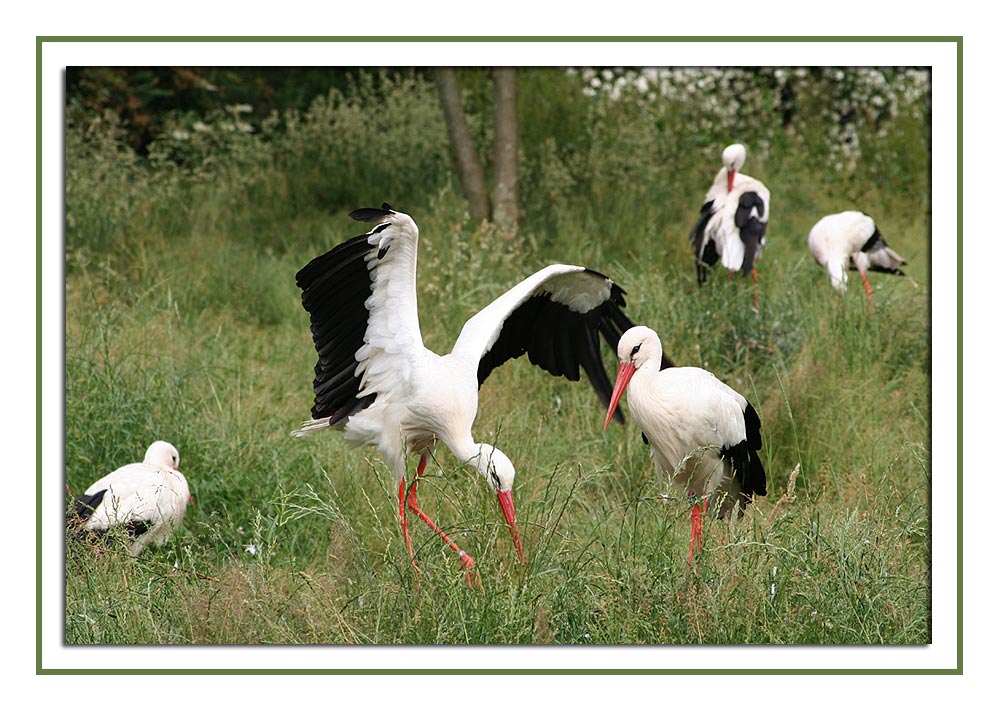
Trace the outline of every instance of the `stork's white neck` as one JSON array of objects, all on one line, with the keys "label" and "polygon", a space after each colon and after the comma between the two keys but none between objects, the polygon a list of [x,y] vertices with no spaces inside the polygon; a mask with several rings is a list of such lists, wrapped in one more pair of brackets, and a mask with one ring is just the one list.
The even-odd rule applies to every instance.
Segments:
[{"label": "stork's white neck", "polygon": [[471,433],[467,438],[463,438],[457,442],[451,443],[445,442],[458,459],[484,477],[494,490],[510,490],[514,476],[513,467],[507,457],[500,450],[489,444],[472,442]]},{"label": "stork's white neck", "polygon": [[474,442],[470,434],[454,442],[445,442],[454,455],[462,462],[474,468],[476,467],[480,452],[480,445]]}]

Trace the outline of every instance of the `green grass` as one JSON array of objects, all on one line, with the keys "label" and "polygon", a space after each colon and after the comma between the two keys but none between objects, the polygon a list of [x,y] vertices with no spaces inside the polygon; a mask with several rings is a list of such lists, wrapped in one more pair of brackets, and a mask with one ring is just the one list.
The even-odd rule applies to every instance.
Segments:
[{"label": "green grass", "polygon": [[[108,292],[109,274],[71,276],[67,296],[67,481],[77,493],[101,473],[138,457],[150,440],[163,436],[178,446],[198,505],[189,511],[184,529],[164,548],[132,561],[119,551],[97,560],[70,546],[67,594],[68,642],[315,643],[683,643],[918,643],[927,641],[927,423],[925,302],[917,286],[906,280],[879,280],[875,303],[866,305],[860,291],[838,300],[815,265],[798,261],[791,272],[764,271],[761,313],[749,312],[747,286],[718,275],[699,293],[685,274],[603,267],[627,283],[633,317],[659,328],[678,362],[704,364],[749,395],[763,416],[770,496],[732,530],[715,523],[696,570],[686,568],[687,507],[678,499],[660,503],[648,453],[634,427],[600,432],[603,412],[587,384],[559,382],[520,360],[495,373],[483,388],[476,436],[498,441],[519,467],[515,492],[530,562],[519,566],[486,487],[442,449],[421,494],[423,506],[477,558],[482,590],[469,591],[452,553],[418,522],[413,528],[421,572],[419,597],[402,542],[388,470],[373,451],[348,450],[334,433],[299,441],[287,435],[308,414],[313,356],[306,316],[297,302],[290,276],[309,255],[261,258],[220,245],[217,252],[166,248],[150,255],[149,264],[168,265],[160,281],[138,277],[124,298]],[[421,309],[428,343],[442,351],[469,312],[490,297],[485,292],[461,301],[465,283],[482,277],[493,295],[514,281],[516,268],[505,255],[486,252],[472,274],[447,282],[423,259]],[[796,462],[802,465],[794,504],[773,509]],[[428,227],[424,247],[440,248]]]},{"label": "green grass", "polygon": [[[873,275],[874,299],[868,303],[855,275],[845,298],[835,294],[804,246],[809,227],[823,214],[853,207],[837,197],[843,183],[791,149],[773,175],[765,161],[746,168],[769,184],[774,199],[767,251],[760,266],[760,311],[752,311],[749,282],[717,272],[698,290],[687,235],[715,167],[688,153],[669,194],[656,195],[660,167],[643,165],[634,182],[581,190],[570,154],[565,179],[532,173],[534,184],[552,186],[556,200],[530,208],[519,240],[501,241],[489,228],[471,224],[451,182],[429,184],[420,203],[400,203],[390,188],[364,202],[386,201],[412,214],[421,228],[419,291],[422,330],[428,347],[445,353],[469,316],[530,272],[553,261],[582,263],[609,274],[626,288],[630,316],[658,331],[674,361],[706,367],[749,397],[762,416],[769,491],[741,521],[711,523],[696,566],[687,566],[688,506],[674,494],[665,499],[635,425],[601,431],[604,412],[588,384],[554,380],[521,358],[498,369],[482,387],[474,437],[499,444],[518,468],[514,491],[528,562],[519,564],[489,488],[441,447],[421,486],[421,506],[476,559],[479,587],[470,589],[453,553],[415,518],[411,527],[420,573],[417,579],[405,552],[389,470],[374,450],[350,450],[335,432],[298,440],[288,435],[309,413],[314,352],[293,276],[311,257],[359,231],[339,207],[305,199],[296,210],[276,207],[295,168],[241,156],[246,176],[207,183],[199,175],[175,175],[173,183],[107,148],[75,154],[70,140],[68,210],[78,220],[68,233],[66,303],[66,482],[75,494],[116,466],[138,460],[151,440],[165,439],[177,445],[196,503],[171,541],[131,559],[121,545],[99,552],[70,540],[66,559],[66,641],[70,644],[252,644],[256,643],[475,644],[919,644],[929,642],[929,357],[926,217],[893,208],[894,186],[867,180],[853,190],[878,206],[877,221],[892,246],[910,260],[907,278]],[[146,185],[86,178],[124,163]],[[421,117],[429,100],[424,87],[412,98]],[[309,181],[313,164],[302,157],[298,183]],[[625,137],[643,151],[641,126]],[[594,147],[586,165],[608,167]],[[321,197],[332,177],[311,184]],[[434,133],[429,155],[441,153]]]}]

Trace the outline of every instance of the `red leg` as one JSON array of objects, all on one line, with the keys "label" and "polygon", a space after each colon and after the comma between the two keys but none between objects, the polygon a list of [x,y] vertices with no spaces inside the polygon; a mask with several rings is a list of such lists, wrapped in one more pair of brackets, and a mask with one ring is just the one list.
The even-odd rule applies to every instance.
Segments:
[{"label": "red leg", "polygon": [[865,286],[866,296],[870,299],[872,295],[872,288],[864,273],[860,273],[861,278]]},{"label": "red leg", "polygon": [[426,524],[447,543],[453,551],[457,553],[466,571],[468,585],[472,587],[472,581],[471,570],[475,564],[474,559],[463,550],[420,509],[417,500],[417,486],[426,464],[426,455],[423,455],[418,466],[418,476],[409,487],[407,498],[407,506]]},{"label": "red leg", "polygon": [[758,276],[756,266],[752,266],[752,278],[754,298],[754,309],[757,310],[759,309],[759,302],[758,295],[757,282]]},{"label": "red leg", "polygon": [[408,530],[408,524],[406,512],[405,501],[406,485],[405,480],[400,480],[398,496],[399,498],[399,511],[400,523],[404,536],[405,541],[410,554],[411,560],[415,564],[415,556]]},{"label": "red leg", "polygon": [[[400,481],[398,494],[399,504],[399,515],[401,528],[403,532],[405,542],[410,556],[411,563],[419,577],[419,571],[415,559],[415,554],[409,534],[405,502],[407,493],[405,479]],[[422,475],[426,465],[426,454],[423,454],[419,463],[417,471],[417,477]],[[416,592],[419,593],[419,585],[416,585]]]},{"label": "red leg", "polygon": [[691,529],[688,562],[691,562],[696,549],[700,552],[700,541],[702,530],[702,503],[698,502],[692,507],[691,514]]},{"label": "red leg", "polygon": [[[399,500],[399,511],[400,523],[413,567],[419,577],[419,570],[416,564],[414,551],[409,534],[405,503],[406,485],[405,479],[400,481],[398,494]],[[415,584],[415,591],[419,594],[419,584]]]}]

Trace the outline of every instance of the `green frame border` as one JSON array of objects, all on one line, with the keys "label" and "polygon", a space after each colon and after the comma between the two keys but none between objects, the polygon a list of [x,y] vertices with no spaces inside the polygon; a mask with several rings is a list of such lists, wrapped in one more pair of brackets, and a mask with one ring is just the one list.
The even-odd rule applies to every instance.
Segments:
[{"label": "green frame border", "polygon": [[[682,36],[331,36],[65,36],[36,36],[36,509],[36,595],[35,674],[43,675],[450,675],[835,675],[964,675],[963,546],[963,396],[963,296],[962,287],[964,252],[963,237],[963,36]],[[722,42],[729,43],[776,43],[901,42],[955,43],[956,47],[957,91],[957,166],[957,383],[957,507],[956,668],[917,669],[579,669],[547,668],[519,669],[336,669],[149,669],[98,669],[44,668],[42,658],[42,354],[42,110],[42,79],[43,45],[47,43],[82,42],[122,42],[165,43],[178,41],[203,43],[214,42],[287,42],[364,43],[368,42],[501,43],[655,42],[688,43]]]}]

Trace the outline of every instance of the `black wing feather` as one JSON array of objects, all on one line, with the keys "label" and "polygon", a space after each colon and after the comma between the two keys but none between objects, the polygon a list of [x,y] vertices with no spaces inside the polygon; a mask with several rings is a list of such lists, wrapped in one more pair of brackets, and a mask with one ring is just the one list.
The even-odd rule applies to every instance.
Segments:
[{"label": "black wing feather", "polygon": [[[480,386],[493,370],[507,361],[527,353],[531,363],[556,376],[562,376],[572,381],[579,381],[581,367],[606,408],[610,403],[612,386],[601,356],[600,339],[601,335],[614,352],[622,333],[635,325],[622,310],[625,306],[624,290],[612,283],[610,298],[587,313],[571,310],[567,305],[554,301],[548,293],[532,295],[508,315],[495,342],[480,360],[478,372]],[[615,419],[624,424],[622,412],[616,409]],[[604,280],[608,277],[593,270],[586,270]],[[663,358],[664,367],[672,365],[669,359]]]},{"label": "black wing feather", "polygon": [[[889,247],[876,225],[871,236],[861,248],[861,252],[875,252]],[[898,268],[885,267],[877,264],[872,263],[866,268],[870,271],[906,276],[904,272]],[[857,269],[851,259],[851,268]],[[908,263],[904,260],[901,264],[905,265]]]},{"label": "black wing feather", "polygon": [[[374,395],[359,399],[361,376],[354,374],[358,365],[354,355],[362,346],[368,318],[365,302],[371,294],[371,279],[366,258],[372,247],[367,240],[381,225],[371,232],[351,238],[311,261],[296,274],[296,283],[302,291],[302,305],[309,314],[314,344],[318,357],[313,384],[315,399],[311,415],[316,419],[328,417],[334,426],[374,402]],[[389,214],[386,210],[369,208],[352,211],[351,218],[368,221],[381,220]]]},{"label": "black wing feather", "polygon": [[138,519],[140,520],[132,520],[124,524],[124,530],[131,538],[135,539],[149,531],[150,525],[149,521]]},{"label": "black wing feather", "polygon": [[702,206],[699,217],[690,233],[689,238],[694,245],[695,261],[698,284],[701,285],[705,282],[707,275],[706,265],[713,266],[719,258],[713,239],[706,242],[705,229],[714,212],[712,208],[715,201],[707,201]]},{"label": "black wing feather", "polygon": [[[884,273],[897,275],[900,276],[905,276],[905,272],[898,268],[890,268],[874,264],[869,264],[866,271]],[[851,265],[854,269],[853,261]]]},{"label": "black wing feather", "polygon": [[[104,489],[92,494],[83,494],[73,499],[72,506],[72,512],[67,512],[67,527],[72,532],[74,537],[92,537],[99,541],[110,542],[111,531],[105,529],[87,531],[82,529],[82,524],[87,521],[101,504],[108,490]],[[123,523],[122,528],[129,537],[135,539],[149,531],[151,523],[140,518]]]},{"label": "black wing feather", "polygon": [[68,515],[68,521],[82,522],[88,520],[93,513],[103,500],[108,489],[103,489],[90,495],[84,494],[74,498],[72,505],[73,509],[73,514]]},{"label": "black wing feather", "polygon": [[[741,194],[734,221],[740,232],[740,237],[744,245],[744,259],[741,272],[745,275],[750,275],[754,262],[762,250],[766,231],[766,222],[760,220],[757,216],[764,213],[764,202],[760,195],[754,191],[749,191]],[[756,208],[757,215],[751,213]]]},{"label": "black wing feather", "polygon": [[758,454],[762,446],[760,418],[753,406],[748,402],[744,412],[746,438],[738,444],[721,449],[721,456],[732,466],[736,479],[740,485],[741,497],[739,512],[742,513],[746,505],[754,495],[765,496],[767,487],[766,473]]},{"label": "black wing feather", "polygon": [[[349,217],[357,221],[364,222],[381,222],[391,215],[393,211],[387,203],[383,203],[381,208],[361,208],[354,210],[349,213]],[[380,228],[374,231],[379,232]]]},{"label": "black wing feather", "polygon": [[873,232],[873,233],[864,244],[861,249],[862,252],[868,252],[888,246],[876,225]]}]

